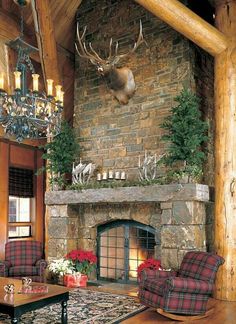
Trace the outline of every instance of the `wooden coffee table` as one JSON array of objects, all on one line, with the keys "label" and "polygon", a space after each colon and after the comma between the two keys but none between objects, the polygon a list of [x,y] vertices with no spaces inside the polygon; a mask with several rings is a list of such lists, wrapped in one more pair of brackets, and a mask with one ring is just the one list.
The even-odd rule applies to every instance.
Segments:
[{"label": "wooden coffee table", "polygon": [[[61,323],[66,324],[67,322],[67,302],[69,298],[69,293],[70,289],[68,288],[55,285],[38,283],[32,283],[32,285],[43,285],[48,287],[48,293],[40,293],[22,294],[18,293],[22,287],[21,280],[0,277],[0,312],[6,314],[10,315],[12,324],[17,324],[20,316],[29,311],[35,310],[48,305],[60,302],[62,306],[61,319]],[[4,290],[4,286],[13,282],[15,286],[15,294],[7,294]]]}]

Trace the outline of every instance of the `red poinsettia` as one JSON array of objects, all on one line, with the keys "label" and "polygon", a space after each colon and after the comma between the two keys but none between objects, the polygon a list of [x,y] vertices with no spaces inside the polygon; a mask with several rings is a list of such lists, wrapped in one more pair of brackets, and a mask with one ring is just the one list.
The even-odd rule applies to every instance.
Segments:
[{"label": "red poinsettia", "polygon": [[138,266],[137,270],[138,274],[138,278],[140,278],[141,274],[141,271],[144,269],[158,270],[162,270],[161,263],[159,260],[156,260],[151,258],[146,260]]},{"label": "red poinsettia", "polygon": [[72,251],[68,253],[65,257],[66,259],[70,260],[74,268],[75,273],[76,272],[79,272],[87,275],[95,269],[97,261],[97,258],[92,251],[78,250],[72,250]]}]

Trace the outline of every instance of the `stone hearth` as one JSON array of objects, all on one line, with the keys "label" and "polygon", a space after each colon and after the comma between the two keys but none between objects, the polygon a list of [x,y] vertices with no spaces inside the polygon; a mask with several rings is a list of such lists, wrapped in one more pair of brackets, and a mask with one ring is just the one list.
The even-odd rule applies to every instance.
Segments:
[{"label": "stone hearth", "polygon": [[61,257],[73,248],[81,248],[93,250],[96,254],[97,246],[97,226],[117,220],[132,220],[154,228],[156,245],[155,250],[155,258],[161,258],[162,266],[166,267],[177,268],[181,262],[183,255],[189,250],[212,250],[212,203],[209,202],[209,190],[208,186],[199,184],[173,184],[171,185],[155,185],[143,187],[131,187],[107,189],[91,189],[79,191],[61,191],[47,192],[45,197],[47,208],[47,228],[48,256],[49,260]]}]

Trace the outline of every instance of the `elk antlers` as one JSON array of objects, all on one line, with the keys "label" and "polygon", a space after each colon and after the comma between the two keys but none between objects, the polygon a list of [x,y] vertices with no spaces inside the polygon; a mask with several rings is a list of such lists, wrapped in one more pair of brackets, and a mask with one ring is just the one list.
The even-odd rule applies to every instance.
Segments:
[{"label": "elk antlers", "polygon": [[142,23],[140,19],[140,29],[138,38],[133,47],[128,53],[118,55],[119,42],[117,41],[115,45],[115,51],[113,55],[112,54],[112,49],[113,41],[112,37],[110,40],[109,47],[109,54],[107,58],[103,59],[99,56],[97,52],[93,49],[91,42],[89,42],[89,47],[91,52],[88,51],[85,41],[83,41],[87,28],[87,26],[85,26],[81,36],[79,30],[79,25],[77,22],[77,35],[78,43],[79,47],[75,42],[75,45],[78,55],[83,58],[90,59],[91,63],[96,65],[99,64],[104,64],[109,62],[112,66],[116,64],[122,59],[127,57],[136,51],[137,48],[144,42],[146,43],[143,36],[142,29]]}]

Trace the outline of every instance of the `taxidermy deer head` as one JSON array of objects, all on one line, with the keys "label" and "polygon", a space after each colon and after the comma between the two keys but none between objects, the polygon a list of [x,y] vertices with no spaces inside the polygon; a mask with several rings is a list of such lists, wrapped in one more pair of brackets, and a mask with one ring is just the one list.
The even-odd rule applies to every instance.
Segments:
[{"label": "taxidermy deer head", "polygon": [[89,59],[92,64],[96,66],[98,73],[105,78],[106,82],[114,97],[118,100],[120,104],[127,104],[130,97],[132,97],[135,91],[135,84],[134,77],[132,72],[129,68],[125,67],[116,67],[116,66],[120,60],[125,58],[135,52],[139,45],[145,42],[142,32],[142,25],[140,20],[140,29],[138,38],[133,47],[128,53],[124,54],[118,54],[119,43],[117,41],[113,51],[113,41],[111,37],[110,41],[109,50],[109,56],[103,60],[93,48],[91,43],[88,44],[89,50],[83,40],[86,32],[86,27],[85,27],[81,36],[79,32],[79,26],[77,22],[77,32],[78,44],[79,45],[75,44],[78,55],[83,58]]}]

